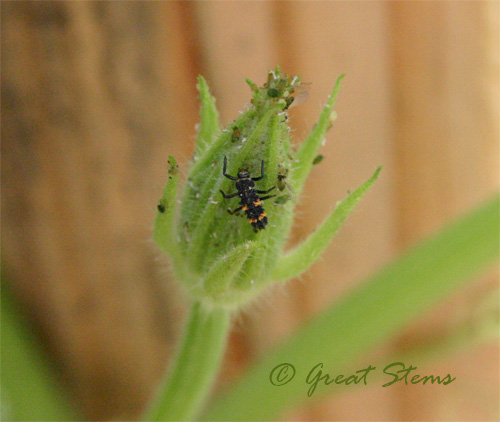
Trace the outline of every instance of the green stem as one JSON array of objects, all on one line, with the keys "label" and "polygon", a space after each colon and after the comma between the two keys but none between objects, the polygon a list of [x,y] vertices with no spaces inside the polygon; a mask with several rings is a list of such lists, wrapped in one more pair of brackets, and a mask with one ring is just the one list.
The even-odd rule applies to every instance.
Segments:
[{"label": "green stem", "polygon": [[216,375],[223,352],[229,328],[230,312],[222,308],[206,308],[199,302],[194,302],[191,308],[180,349],[169,376],[161,389],[156,400],[148,411],[146,417],[146,421],[170,421],[193,420],[196,416],[209,392]]}]

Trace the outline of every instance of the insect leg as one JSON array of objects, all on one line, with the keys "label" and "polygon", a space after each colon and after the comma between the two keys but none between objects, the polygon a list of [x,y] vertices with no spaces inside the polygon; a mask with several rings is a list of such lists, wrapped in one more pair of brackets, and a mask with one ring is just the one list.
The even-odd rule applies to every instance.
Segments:
[{"label": "insect leg", "polygon": [[261,201],[274,197],[278,196],[276,195],[270,195],[260,198]]},{"label": "insect leg", "polygon": [[237,178],[230,175],[226,174],[227,164],[227,158],[228,157],[224,156],[223,173],[224,176],[234,181],[235,181],[239,180]]},{"label": "insect leg", "polygon": [[261,164],[261,175],[260,177],[256,177],[252,178],[253,181],[257,181],[261,180],[264,176],[264,162],[262,159]]},{"label": "insect leg", "polygon": [[255,190],[256,193],[261,194],[266,194],[270,192],[277,187],[275,186],[274,186],[268,190],[264,191],[260,190]]},{"label": "insect leg", "polygon": [[240,211],[243,207],[244,206],[241,206],[239,207],[233,211],[232,210],[228,208],[228,213],[232,215]]},{"label": "insect leg", "polygon": [[234,192],[236,193],[226,195],[221,189],[220,191],[221,193],[225,199],[229,199],[235,197],[240,193],[238,192]]}]

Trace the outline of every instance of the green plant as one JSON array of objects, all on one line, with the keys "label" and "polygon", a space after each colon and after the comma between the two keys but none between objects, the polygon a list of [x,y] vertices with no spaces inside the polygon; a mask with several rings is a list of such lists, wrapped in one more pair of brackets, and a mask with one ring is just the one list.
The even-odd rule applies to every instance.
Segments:
[{"label": "green plant", "polygon": [[[316,126],[297,151],[292,151],[286,113],[294,93],[300,85],[300,77],[289,78],[277,69],[269,73],[268,81],[261,89],[248,80],[253,93],[250,107],[225,129],[220,132],[215,104],[204,79],[200,76],[198,86],[201,98],[201,118],[195,154],[178,212],[176,206],[178,177],[176,160],[171,156],[169,160],[168,182],[160,202],[154,230],[154,238],[160,248],[170,255],[174,272],[193,298],[201,303],[203,308],[235,309],[250,300],[275,281],[285,281],[304,272],[320,255],[354,206],[377,178],[380,167],[368,181],[349,196],[303,244],[286,254],[281,253],[293,220],[293,210],[298,196],[313,165],[313,161],[331,123],[333,105],[340,86],[341,76],[331,94]],[[266,212],[270,222],[266,230],[254,231],[248,221],[229,215],[227,211],[229,201],[223,198],[220,191],[234,191],[234,182],[227,179],[222,173],[224,156],[228,158],[228,172],[235,175],[242,166],[254,173],[260,171],[262,160],[265,164],[265,174],[259,186],[268,187],[277,185],[279,172],[287,174],[283,190],[276,189],[277,198],[266,203]]]},{"label": "green plant", "polygon": [[[372,177],[340,203],[325,221],[302,244],[287,252],[282,251],[290,230],[294,207],[323,140],[334,119],[333,107],[343,75],[339,78],[312,132],[295,152],[291,148],[286,112],[295,92],[300,86],[300,79],[285,76],[277,69],[270,72],[268,80],[261,89],[248,80],[253,96],[250,107],[225,129],[220,132],[216,108],[204,79],[200,76],[198,87],[201,99],[201,120],[194,159],[182,197],[180,212],[176,213],[177,171],[175,159],[170,156],[169,179],[160,202],[154,232],[155,241],[170,256],[175,273],[193,299],[193,303],[180,350],[165,384],[147,416],[147,420],[188,420],[196,417],[214,378],[229,327],[229,319],[233,310],[243,306],[271,284],[288,280],[303,273],[317,260],[356,204],[377,178],[381,169],[377,169]],[[338,364],[350,361],[354,353],[383,340],[398,327],[450,290],[468,269],[450,262],[463,252],[461,265],[470,260],[471,252],[463,242],[453,243],[462,231],[458,230],[449,234],[448,242],[431,242],[424,248],[409,254],[406,259],[375,277],[347,299],[328,312],[311,328],[292,338],[282,350],[270,355],[246,377],[218,404],[213,405],[204,416],[209,420],[267,420],[277,416],[288,400],[296,400],[299,391],[291,388],[276,390],[267,380],[271,363],[294,358],[299,361],[319,359],[329,347],[320,333],[336,338],[340,343],[332,354]],[[276,199],[265,204],[270,223],[268,229],[255,232],[246,220],[236,218],[226,213],[227,203],[218,191],[231,189],[230,183],[221,172],[225,156],[229,159],[229,174],[236,174],[242,166],[255,174],[262,159],[267,164],[262,186],[266,189],[280,182],[286,174],[286,184],[282,183]],[[481,255],[478,259],[489,255],[487,249],[474,249],[472,256]],[[409,303],[399,297],[405,294],[413,294],[416,301]],[[359,336],[346,336],[353,325],[360,331]],[[419,286],[415,277],[426,277]],[[383,311],[378,304],[382,299],[385,305]],[[466,234],[475,237],[477,231]],[[480,245],[487,245],[481,238]]]},{"label": "green plant", "polygon": [[[286,281],[303,273],[317,260],[353,208],[378,177],[381,168],[377,169],[372,177],[340,203],[325,221],[305,242],[288,252],[282,253],[293,219],[293,210],[320,146],[332,123],[333,107],[343,75],[338,80],[312,132],[296,151],[292,151],[287,123],[287,110],[300,86],[300,77],[286,77],[278,68],[270,73],[267,81],[261,89],[248,80],[253,96],[250,107],[220,133],[216,107],[204,79],[200,76],[198,87],[201,98],[201,120],[194,159],[182,197],[180,210],[176,213],[178,175],[175,159],[171,157],[167,184],[160,202],[154,230],[154,240],[170,256],[176,277],[183,283],[193,300],[192,307],[183,343],[169,378],[160,397],[152,407],[148,420],[181,420],[195,417],[215,373],[229,326],[228,321],[231,312],[255,297],[264,289],[275,282]],[[254,230],[246,220],[233,217],[227,213],[227,202],[221,197],[221,190],[235,189],[222,172],[224,157],[228,158],[230,174],[237,174],[241,168],[255,170],[265,163],[266,169],[261,182],[265,188],[281,182],[285,173],[287,182],[280,186],[275,200],[267,202],[266,211],[270,223],[266,230]],[[189,371],[196,371],[197,377],[188,377]]]},{"label": "green plant", "polygon": [[[304,271],[316,260],[357,202],[375,180],[380,170],[343,201],[318,229],[300,246],[283,255],[282,248],[291,224],[293,208],[320,145],[331,123],[333,105],[339,86],[339,80],[311,134],[296,152],[291,151],[284,113],[301,81],[283,75],[276,69],[263,89],[250,82],[253,94],[252,106],[225,130],[220,132],[214,101],[203,78],[198,79],[202,105],[195,160],[184,191],[180,213],[176,213],[178,175],[176,161],[171,156],[166,185],[155,224],[154,237],[161,248],[170,255],[175,273],[193,298],[179,352],[154,402],[145,415],[146,420],[187,420],[197,417],[202,420],[273,420],[284,410],[307,398],[303,382],[275,388],[269,381],[270,370],[278,364],[292,361],[298,370],[310,367],[310,363],[322,362],[333,372],[352,367],[363,352],[380,345],[398,330],[499,260],[499,196],[494,198],[441,230],[371,276],[359,282],[354,290],[326,309],[276,349],[256,362],[224,395],[210,403],[200,412],[219,365],[232,313],[253,299],[271,283],[284,281]],[[53,377],[33,339],[2,285],[2,407],[2,420],[70,420],[79,419],[54,384]],[[218,189],[230,190],[231,183],[221,175],[223,155],[228,155],[231,175],[243,164],[258,170],[261,158],[265,160],[266,176],[259,185],[266,189],[279,182],[278,175],[287,177],[275,200],[265,202],[270,224],[266,229],[254,234],[249,221],[226,214],[227,201],[223,201]],[[459,326],[449,335],[431,344],[425,344],[393,359],[432,359],[468,347],[475,341],[490,341],[498,336],[498,318],[496,304],[493,313],[490,304],[478,317],[478,332],[473,332],[466,326]],[[314,399],[333,390],[317,388]],[[251,146],[238,148],[240,141]]]}]

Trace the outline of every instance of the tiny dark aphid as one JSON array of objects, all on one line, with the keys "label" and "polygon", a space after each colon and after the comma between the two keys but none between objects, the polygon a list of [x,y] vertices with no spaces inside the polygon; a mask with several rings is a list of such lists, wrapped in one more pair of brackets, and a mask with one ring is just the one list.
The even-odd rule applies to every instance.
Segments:
[{"label": "tiny dark aphid", "polygon": [[279,92],[278,90],[274,88],[270,88],[269,90],[268,88],[267,95],[270,97],[275,98],[279,96]]},{"label": "tiny dark aphid", "polygon": [[226,173],[227,165],[227,158],[224,156],[223,175],[226,177],[236,182],[235,186],[237,190],[235,193],[226,195],[222,190],[220,191],[225,199],[229,199],[238,196],[240,197],[239,207],[233,211],[227,210],[232,214],[244,209],[246,215],[254,229],[255,232],[264,229],[267,224],[267,219],[266,214],[262,205],[262,201],[277,196],[275,195],[270,195],[260,198],[258,194],[266,194],[275,189],[275,186],[265,191],[254,189],[255,185],[254,182],[261,180],[264,176],[264,161],[261,161],[261,176],[257,177],[250,177],[250,173],[245,169],[240,169],[238,173],[238,177],[234,177]]},{"label": "tiny dark aphid", "polygon": [[292,194],[294,191],[291,185],[285,180],[287,180],[289,169],[285,168],[280,165],[278,165],[277,184],[278,190],[283,191],[287,188]]},{"label": "tiny dark aphid", "polygon": [[286,180],[288,173],[288,169],[278,166],[278,176],[277,174],[278,183],[277,185],[279,190],[282,191],[287,187],[289,187],[288,182],[287,184]]},{"label": "tiny dark aphid", "polygon": [[236,142],[240,140],[241,134],[240,130],[236,125],[234,128],[233,126],[233,131],[231,137],[231,142]]},{"label": "tiny dark aphid", "polygon": [[325,157],[321,154],[320,154],[318,155],[314,158],[314,159],[312,163],[314,165],[319,164],[324,158]]},{"label": "tiny dark aphid", "polygon": [[157,208],[160,213],[164,213],[165,211],[166,210],[164,205],[160,204],[158,204]]}]

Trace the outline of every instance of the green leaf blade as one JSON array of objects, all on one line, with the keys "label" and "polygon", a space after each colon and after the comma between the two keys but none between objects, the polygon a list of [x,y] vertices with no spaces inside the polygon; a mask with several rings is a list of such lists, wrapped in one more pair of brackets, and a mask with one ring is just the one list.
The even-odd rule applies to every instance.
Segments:
[{"label": "green leaf blade", "polygon": [[37,341],[28,325],[24,324],[23,316],[6,283],[2,281],[1,308],[1,395],[1,419],[5,421],[62,421],[83,420],[72,408],[65,393],[55,380],[54,373],[49,362],[42,353]]},{"label": "green leaf blade", "polygon": [[[323,312],[282,345],[259,362],[228,392],[203,415],[203,420],[273,420],[288,407],[312,399],[307,397],[306,377],[311,368],[321,361],[329,374],[340,374],[358,358],[361,353],[387,340],[406,324],[420,315],[446,296],[460,288],[468,280],[499,261],[499,197],[496,198],[445,228],[372,276],[336,304]],[[270,371],[282,362],[290,362],[298,370],[293,381],[281,387],[273,386],[269,381]],[[324,386],[315,393],[314,397],[331,392],[335,389]]]}]

